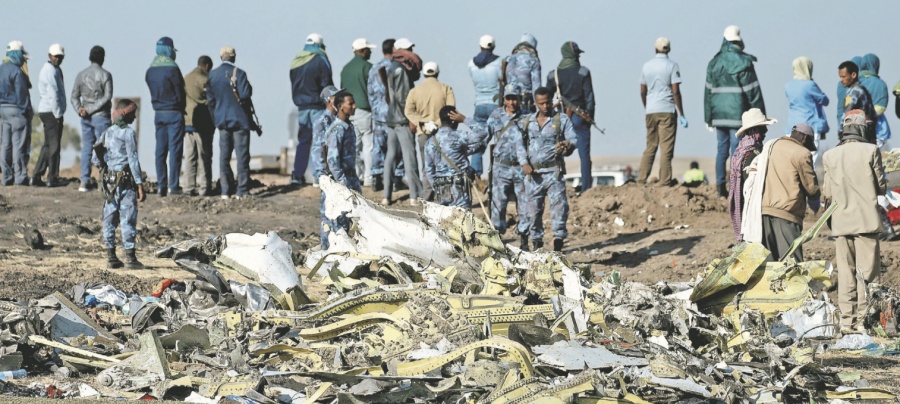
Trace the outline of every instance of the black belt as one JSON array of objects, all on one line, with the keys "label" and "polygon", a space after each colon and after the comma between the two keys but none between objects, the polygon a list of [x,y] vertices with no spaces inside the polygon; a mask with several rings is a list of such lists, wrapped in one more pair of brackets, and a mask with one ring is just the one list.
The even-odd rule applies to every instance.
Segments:
[{"label": "black belt", "polygon": [[516,160],[509,160],[501,159],[496,161],[499,165],[512,166],[520,166],[519,162]]},{"label": "black belt", "polygon": [[458,183],[465,183],[467,180],[465,176],[461,175],[455,175],[453,176],[447,176],[437,177],[433,180],[432,185],[435,186],[441,186],[450,185]]},{"label": "black belt", "polygon": [[557,167],[559,166],[559,163],[555,161],[549,161],[551,162],[538,163],[533,165],[534,170],[535,169],[539,169]]}]

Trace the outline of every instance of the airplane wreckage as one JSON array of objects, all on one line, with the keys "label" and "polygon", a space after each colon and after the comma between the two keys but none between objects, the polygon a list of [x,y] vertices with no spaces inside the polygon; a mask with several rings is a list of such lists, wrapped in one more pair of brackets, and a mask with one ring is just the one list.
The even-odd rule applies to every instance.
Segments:
[{"label": "airplane wreckage", "polygon": [[[765,261],[769,252],[759,244],[739,243],[728,257],[714,260],[693,282],[649,285],[621,281],[616,271],[593,283],[591,273],[556,253],[522,251],[502,242],[497,232],[471,212],[425,203],[423,213],[386,209],[324,177],[320,184],[326,195],[326,217],[349,224],[349,231],[335,229],[329,235],[330,249],[309,251],[294,262],[290,246],[275,234],[230,234],[181,242],[156,250],[157,257],[170,258],[195,278],[163,281],[152,296],[128,296],[103,282],[81,283],[68,294],[57,293],[36,301],[0,301],[0,371],[51,372],[58,385],[0,381],[3,395],[29,396],[154,398],[202,402],[279,403],[428,403],[541,403],[747,402],[756,403],[895,398],[893,394],[818,364],[815,356],[835,347],[885,355],[899,352],[900,343],[875,344],[866,334],[839,336],[835,307],[827,298],[831,266],[826,262]],[[875,301],[866,316],[866,327],[874,334],[892,338],[899,333],[893,314],[900,304],[898,293],[873,284],[869,291]],[[303,282],[323,282],[331,295],[315,303],[304,293]],[[830,211],[794,244],[798,246],[816,234]],[[306,280],[299,278],[296,265],[311,269]]]}]

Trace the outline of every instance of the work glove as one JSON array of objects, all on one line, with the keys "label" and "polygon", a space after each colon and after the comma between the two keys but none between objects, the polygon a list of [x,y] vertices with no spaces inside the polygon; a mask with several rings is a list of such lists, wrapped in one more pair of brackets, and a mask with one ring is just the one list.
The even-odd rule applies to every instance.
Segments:
[{"label": "work glove", "polygon": [[707,124],[706,127],[708,131],[708,132],[712,133],[715,132],[715,128],[712,127]]},{"label": "work glove", "polygon": [[678,118],[679,122],[683,129],[688,127],[688,121],[685,116],[684,117],[683,115]]}]

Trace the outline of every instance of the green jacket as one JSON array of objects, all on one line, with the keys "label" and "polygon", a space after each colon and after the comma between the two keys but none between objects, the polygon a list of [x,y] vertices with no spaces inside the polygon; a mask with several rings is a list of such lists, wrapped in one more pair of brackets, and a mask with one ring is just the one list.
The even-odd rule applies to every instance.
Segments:
[{"label": "green jacket", "polygon": [[717,128],[741,128],[741,115],[746,111],[752,108],[759,108],[765,114],[765,108],[762,94],[753,64],[757,59],[753,56],[743,52],[742,46],[724,40],[721,49],[708,64],[704,97],[704,105],[705,121],[709,126]]},{"label": "green jacket", "polygon": [[186,106],[185,125],[193,127],[196,132],[211,132],[215,130],[207,104],[206,85],[208,78],[208,73],[197,67],[184,77],[185,85]]},{"label": "green jacket", "polygon": [[367,95],[367,83],[369,71],[372,67],[372,64],[358,55],[354,55],[350,62],[345,65],[341,72],[341,84],[354,98],[357,108],[369,111],[371,110]]}]

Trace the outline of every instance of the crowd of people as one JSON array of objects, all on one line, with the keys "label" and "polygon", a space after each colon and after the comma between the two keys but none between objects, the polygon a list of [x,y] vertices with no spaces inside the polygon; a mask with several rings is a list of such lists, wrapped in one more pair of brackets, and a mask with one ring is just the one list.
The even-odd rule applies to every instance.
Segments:
[{"label": "crowd of people", "polygon": [[[408,187],[410,206],[422,199],[468,209],[489,199],[490,221],[502,234],[507,230],[506,211],[510,198],[518,200],[516,231],[523,249],[543,247],[545,203],[549,198],[553,249],[560,252],[567,234],[568,204],[565,188],[565,157],[579,152],[582,193],[592,186],[590,148],[595,102],[590,69],[580,64],[581,46],[569,40],[560,46],[561,62],[543,78],[536,37],[525,33],[507,56],[498,56],[494,37],[485,34],[478,40],[478,52],[467,64],[476,94],[471,118],[459,111],[452,87],[441,81],[439,63],[421,61],[410,38],[386,39],[380,45],[381,60],[369,62],[377,46],[360,37],[350,44],[354,56],[340,71],[340,88],[336,87],[323,36],[313,33],[290,64],[289,77],[299,125],[291,183],[301,187],[325,174],[357,192],[364,186],[383,193],[383,205],[394,204],[393,191]],[[716,191],[728,204],[737,241],[761,241],[772,253],[771,259],[803,260],[802,249],[792,249],[791,242],[800,235],[807,206],[817,213],[822,205],[837,204],[832,221],[840,283],[842,326],[846,332],[859,327],[859,314],[865,311],[864,288],[879,276],[878,234],[883,228],[876,197],[886,192],[880,152],[892,135],[884,114],[888,104],[888,86],[878,75],[879,59],[873,54],[853,58],[838,65],[838,147],[824,152],[821,141],[830,130],[824,111],[830,100],[812,78],[813,62],[804,56],[793,60],[794,78],[785,86],[790,133],[765,142],[768,126],[776,121],[767,117],[761,87],[754,69],[755,57],[746,52],[739,28],[731,25],[724,30],[721,48],[708,64],[704,94],[704,122],[717,136]],[[154,113],[157,196],[185,194],[208,197],[214,189],[212,178],[213,133],[219,130],[220,198],[237,199],[249,197],[249,146],[252,130],[262,134],[253,110],[252,87],[245,72],[236,66],[236,50],[228,45],[220,49],[218,68],[210,56],[200,56],[194,69],[184,76],[176,62],[175,41],[165,36],[156,42],[156,55],[145,75]],[[82,148],[79,192],[104,189],[103,227],[110,267],[141,267],[133,253],[137,203],[145,198],[132,128],[136,106],[131,100],[119,100],[113,110],[113,79],[103,67],[106,50],[96,45],[89,52],[90,65],[76,75],[69,99],[81,119]],[[11,41],[0,69],[0,164],[3,185],[62,186],[59,173],[60,140],[67,103],[61,64],[65,57],[64,47],[53,43],[38,77],[39,100],[37,111],[46,136],[36,166],[28,176],[32,108],[26,50],[20,41]],[[636,182],[671,186],[678,183],[671,173],[677,127],[688,128],[680,90],[682,82],[679,65],[670,59],[671,42],[663,36],[654,42],[655,56],[645,63],[640,74],[640,95],[646,114],[646,145]],[[325,194],[321,198],[321,244],[327,249],[329,232],[348,225],[324,217]],[[683,180],[688,187],[708,182],[695,162]],[[126,262],[116,258],[114,229],[121,224]],[[820,155],[825,174],[821,187],[814,169]],[[658,177],[649,178],[658,151],[661,158]],[[92,182],[92,164],[100,167],[100,181]],[[236,173],[230,168],[233,153],[237,160]],[[480,180],[487,168],[487,185]],[[893,93],[900,97],[900,83]]]}]

